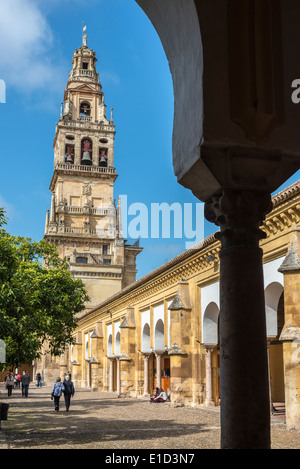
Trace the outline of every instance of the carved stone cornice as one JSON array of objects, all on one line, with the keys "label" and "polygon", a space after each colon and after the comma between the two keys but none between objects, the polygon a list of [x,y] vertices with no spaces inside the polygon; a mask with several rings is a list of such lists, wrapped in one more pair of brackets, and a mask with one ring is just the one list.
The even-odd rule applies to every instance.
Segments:
[{"label": "carved stone cornice", "polygon": [[72,175],[72,177],[79,176],[77,177],[87,176],[87,174],[90,178],[103,179],[109,179],[113,181],[113,182],[117,179],[118,175],[116,172],[115,168],[102,168],[91,166],[74,165],[72,166],[65,165],[63,164],[57,164],[54,169],[53,175],[50,184],[49,188],[52,192],[54,190],[58,180],[58,177],[62,175]]},{"label": "carved stone cornice", "polygon": [[296,202],[292,205],[287,201],[286,203],[280,206],[275,208],[272,212],[267,218],[265,222],[263,223],[262,228],[265,232],[267,237],[274,236],[278,233],[291,228],[291,227],[300,223],[300,204]]}]

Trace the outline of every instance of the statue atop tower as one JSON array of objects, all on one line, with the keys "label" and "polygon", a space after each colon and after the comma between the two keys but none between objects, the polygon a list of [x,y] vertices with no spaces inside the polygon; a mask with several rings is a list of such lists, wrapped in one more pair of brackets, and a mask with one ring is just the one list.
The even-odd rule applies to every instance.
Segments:
[{"label": "statue atop tower", "polygon": [[87,47],[87,33],[85,32],[87,27],[85,24],[85,27],[83,22],[83,31],[82,29],[83,35],[82,39],[83,43],[84,44],[82,45]]}]

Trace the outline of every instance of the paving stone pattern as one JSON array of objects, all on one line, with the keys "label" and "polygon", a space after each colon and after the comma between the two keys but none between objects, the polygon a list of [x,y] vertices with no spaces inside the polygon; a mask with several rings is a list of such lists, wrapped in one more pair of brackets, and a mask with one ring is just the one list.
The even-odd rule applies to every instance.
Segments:
[{"label": "paving stone pattern", "polygon": [[[5,388],[1,387],[0,401],[10,403],[8,420],[3,422],[0,434],[0,447],[8,449],[149,449],[157,450],[178,449],[218,449],[220,445],[220,413],[218,407],[209,410],[205,408],[175,407],[168,403],[152,404],[147,400],[128,398],[119,398],[113,393],[94,392],[89,390],[76,390],[75,396],[71,403],[70,411],[66,413],[63,396],[61,399],[59,412],[55,412],[53,402],[50,398],[51,387],[36,388],[31,384],[28,398],[22,398],[20,390],[13,390],[12,398],[7,398]],[[272,449],[298,449],[300,445],[300,431],[287,431],[284,422],[284,417],[279,411],[278,416],[272,418]]]}]

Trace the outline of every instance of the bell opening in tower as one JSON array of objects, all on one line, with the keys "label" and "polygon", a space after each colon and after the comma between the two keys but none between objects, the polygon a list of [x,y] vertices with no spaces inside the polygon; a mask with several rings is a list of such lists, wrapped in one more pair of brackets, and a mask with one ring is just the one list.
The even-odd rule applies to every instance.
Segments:
[{"label": "bell opening in tower", "polygon": [[80,109],[79,113],[81,117],[84,116],[89,117],[90,115],[91,107],[90,109],[90,104],[86,102],[82,102],[80,105]]},{"label": "bell opening in tower", "polygon": [[74,145],[72,144],[66,144],[65,149],[65,163],[68,164],[74,164]]},{"label": "bell opening in tower", "polygon": [[107,158],[108,160],[107,153],[107,149],[105,148],[100,148],[99,151],[99,166],[102,167],[107,167]]},{"label": "bell opening in tower", "polygon": [[92,142],[90,139],[86,138],[82,140],[81,147],[81,165],[91,166],[93,164],[92,161]]}]

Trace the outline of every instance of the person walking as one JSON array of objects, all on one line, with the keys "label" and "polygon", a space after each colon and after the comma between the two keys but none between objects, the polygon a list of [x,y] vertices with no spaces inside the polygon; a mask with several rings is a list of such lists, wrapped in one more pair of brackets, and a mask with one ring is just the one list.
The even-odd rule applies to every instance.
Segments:
[{"label": "person walking", "polygon": [[51,399],[55,399],[54,400],[55,411],[59,412],[59,401],[63,391],[64,391],[64,386],[62,382],[60,377],[58,377],[53,385],[52,391],[51,394]]},{"label": "person walking", "polygon": [[12,390],[14,385],[14,377],[13,373],[9,373],[6,377],[5,381],[7,392],[8,390],[8,396],[9,398],[12,394]]},{"label": "person walking", "polygon": [[22,379],[25,374],[25,371],[23,371],[20,381],[22,390],[22,398],[24,395],[24,387],[23,380]]},{"label": "person walking", "polygon": [[22,396],[27,398],[28,396],[29,385],[31,380],[30,381],[30,376],[28,371],[26,371],[23,375],[21,379],[22,383]]},{"label": "person walking", "polygon": [[16,385],[18,389],[20,388],[21,378],[21,376],[18,372],[16,376],[17,380]]},{"label": "person walking", "polygon": [[70,378],[70,375],[66,373],[65,378],[63,383],[64,389],[64,396],[66,409],[67,413],[69,410],[71,398],[71,396],[73,397],[75,393],[75,391],[73,383]]},{"label": "person walking", "polygon": [[41,374],[38,372],[36,376],[36,382],[37,380],[36,387],[39,388],[37,387],[42,387],[42,381]]}]

